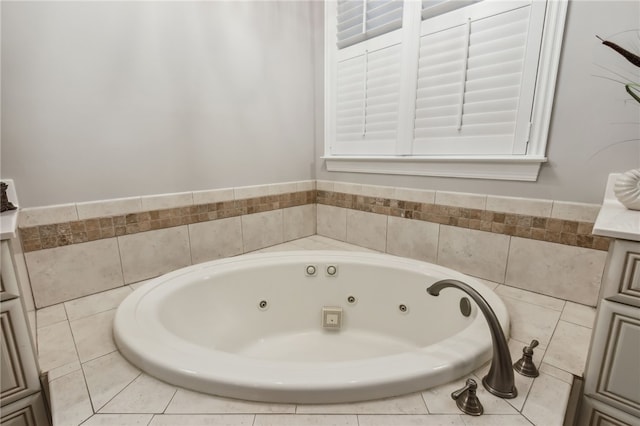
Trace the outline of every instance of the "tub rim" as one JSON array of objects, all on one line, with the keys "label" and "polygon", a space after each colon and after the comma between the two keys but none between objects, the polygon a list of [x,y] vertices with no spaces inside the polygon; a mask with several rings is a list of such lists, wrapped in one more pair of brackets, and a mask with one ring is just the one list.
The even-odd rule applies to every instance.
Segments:
[{"label": "tub rim", "polygon": [[[116,345],[124,357],[150,375],[173,384],[198,391],[228,397],[267,402],[310,403],[323,403],[357,401],[397,395],[425,389],[472,372],[491,358],[491,341],[484,317],[479,313],[471,324],[455,335],[457,339],[448,338],[436,344],[406,352],[365,359],[329,362],[290,362],[282,363],[245,357],[201,347],[184,339],[176,342],[168,338],[169,332],[153,333],[141,327],[138,308],[147,294],[169,282],[174,292],[191,282],[187,278],[204,274],[211,268],[232,268],[247,263],[259,264],[271,261],[290,263],[312,258],[318,263],[327,258],[337,263],[355,261],[366,264],[383,261],[388,265],[430,274],[438,279],[451,278],[463,281],[474,287],[485,297],[496,313],[507,337],[509,329],[509,316],[505,305],[495,292],[476,279],[448,268],[426,262],[380,253],[324,250],[298,250],[248,254],[230,258],[220,259],[182,268],[150,280],[130,294],[119,306],[115,315],[113,332]],[[473,349],[471,358],[460,355]],[[212,355],[216,363],[212,368]],[[425,289],[432,283],[426,282]]]}]

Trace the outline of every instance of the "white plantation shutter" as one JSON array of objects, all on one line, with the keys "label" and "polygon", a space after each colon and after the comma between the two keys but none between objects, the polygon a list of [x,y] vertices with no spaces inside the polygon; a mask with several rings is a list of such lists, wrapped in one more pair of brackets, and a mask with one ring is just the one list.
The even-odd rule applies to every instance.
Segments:
[{"label": "white plantation shutter", "polygon": [[422,0],[422,19],[426,19],[448,12],[464,7],[483,0]]},{"label": "white plantation shutter", "polygon": [[544,2],[513,3],[505,2],[485,2],[431,18],[422,23],[420,42],[413,148],[413,155],[432,155],[455,154],[486,155],[525,154],[535,83],[538,51],[540,44],[544,14]]},{"label": "white plantation shutter", "polygon": [[338,61],[337,68],[337,84],[335,132],[335,141],[332,147],[332,152],[338,154],[359,154],[364,151],[370,154],[387,154],[394,153],[395,149],[398,122],[399,90],[401,75],[401,45],[396,42],[391,45],[380,47],[370,51],[368,49]]},{"label": "white plantation shutter", "polygon": [[344,48],[365,40],[396,30],[402,26],[403,4],[403,0],[339,0],[337,6],[337,44],[338,48]]}]

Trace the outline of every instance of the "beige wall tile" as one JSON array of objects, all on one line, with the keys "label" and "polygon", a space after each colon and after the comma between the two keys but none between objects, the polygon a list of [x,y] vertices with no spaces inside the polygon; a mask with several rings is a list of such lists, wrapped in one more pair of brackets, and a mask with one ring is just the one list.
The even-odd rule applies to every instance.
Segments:
[{"label": "beige wall tile", "polygon": [[155,210],[179,207],[188,206],[193,204],[193,197],[192,192],[184,192],[182,193],[176,193],[155,195],[145,196],[141,197],[142,209],[144,211]]},{"label": "beige wall tile", "polygon": [[549,217],[551,214],[553,204],[553,200],[534,199],[514,197],[507,197],[487,195],[486,210],[509,213],[545,217]]},{"label": "beige wall tile", "polygon": [[487,196],[478,194],[440,191],[436,191],[435,199],[435,203],[441,205],[478,209],[485,210]]},{"label": "beige wall tile", "polygon": [[316,206],[315,204],[284,208],[283,211],[284,241],[289,241],[313,235],[316,233]]},{"label": "beige wall tile", "polygon": [[607,253],[602,251],[514,237],[511,242],[506,279],[506,284],[512,286],[595,307]]},{"label": "beige wall tile", "polygon": [[396,199],[401,200],[415,202],[427,203],[431,204],[435,202],[435,196],[436,192],[432,190],[426,190],[407,188],[396,188]]},{"label": "beige wall tile", "polygon": [[346,242],[379,251],[384,252],[386,247],[387,223],[387,216],[383,215],[352,210],[347,210],[346,219],[347,228],[346,231]]},{"label": "beige wall tile", "polygon": [[26,253],[25,256],[30,275],[35,304],[39,308],[124,285],[118,249],[118,244],[115,238],[101,240]]},{"label": "beige wall tile", "polygon": [[343,208],[318,204],[317,207],[317,233],[322,236],[342,241],[346,241],[346,219],[347,209]]},{"label": "beige wall tile", "polygon": [[242,223],[243,244],[244,252],[256,250],[278,244],[283,242],[283,214],[282,210],[276,210],[267,212],[245,215],[241,217]]},{"label": "beige wall tile", "polygon": [[130,198],[124,198],[108,200],[79,203],[76,204],[79,219],[85,219],[99,217],[119,215],[138,212],[142,211],[142,202],[140,197],[132,197]]},{"label": "beige wall tile", "polygon": [[392,199],[396,198],[396,191],[395,187],[384,186],[370,185],[362,185],[360,192],[360,195],[373,197],[380,198],[387,198]]},{"label": "beige wall tile", "polygon": [[269,185],[255,185],[253,186],[246,186],[234,188],[234,198],[237,200],[258,197],[265,196],[269,195]]},{"label": "beige wall tile", "polygon": [[76,206],[75,204],[65,204],[63,205],[54,205],[45,207],[27,208],[21,209],[18,216],[19,226],[22,227],[27,227],[78,220],[78,216]]},{"label": "beige wall tile", "polygon": [[160,275],[191,264],[188,229],[186,225],[170,228],[150,231],[118,237],[125,283],[132,283]]},{"label": "beige wall tile", "polygon": [[282,183],[277,183],[268,185],[268,191],[269,195],[275,195],[287,193],[292,193],[297,191],[297,182],[286,182]]},{"label": "beige wall tile", "polygon": [[317,190],[326,191],[334,191],[334,182],[332,181],[318,180],[316,182],[316,188]]},{"label": "beige wall tile", "polygon": [[189,225],[189,230],[192,258],[194,264],[236,255],[243,253],[241,217],[232,217],[230,218],[198,223]]},{"label": "beige wall tile", "polygon": [[305,181],[300,181],[296,182],[296,191],[306,191],[315,190],[316,188],[316,181],[314,180],[307,180]]},{"label": "beige wall tile", "polygon": [[195,205],[213,203],[234,200],[234,192],[233,188],[227,188],[223,189],[219,189],[199,191],[193,191],[193,202]]},{"label": "beige wall tile", "polygon": [[509,237],[505,235],[495,234],[487,232],[441,225],[439,238],[437,263],[461,272],[503,284],[509,244]]},{"label": "beige wall tile", "polygon": [[601,205],[570,202],[554,201],[551,216],[553,218],[589,222],[594,222],[599,212]]},{"label": "beige wall tile", "polygon": [[412,220],[392,216],[388,216],[388,220],[386,252],[392,254],[435,263],[437,256],[437,251],[439,228],[440,225],[428,222]]},{"label": "beige wall tile", "polygon": [[362,191],[362,185],[353,183],[341,182],[334,182],[334,191],[337,192],[353,194],[357,194],[361,195]]}]

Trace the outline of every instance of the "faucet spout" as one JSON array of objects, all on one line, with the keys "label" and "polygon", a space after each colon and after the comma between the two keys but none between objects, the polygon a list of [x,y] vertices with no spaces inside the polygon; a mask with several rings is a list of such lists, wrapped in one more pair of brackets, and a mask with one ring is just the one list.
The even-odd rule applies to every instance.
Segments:
[{"label": "faucet spout", "polygon": [[437,282],[427,288],[427,292],[433,296],[438,296],[441,290],[448,287],[456,288],[468,294],[476,303],[478,307],[483,314],[488,323],[492,339],[493,351],[492,359],[490,369],[487,375],[483,378],[482,382],[485,388],[491,393],[502,398],[510,399],[517,397],[517,390],[514,383],[514,375],[512,367],[512,361],[506,339],[496,315],[492,308],[477,290],[467,284],[457,280],[450,279],[446,279]]}]

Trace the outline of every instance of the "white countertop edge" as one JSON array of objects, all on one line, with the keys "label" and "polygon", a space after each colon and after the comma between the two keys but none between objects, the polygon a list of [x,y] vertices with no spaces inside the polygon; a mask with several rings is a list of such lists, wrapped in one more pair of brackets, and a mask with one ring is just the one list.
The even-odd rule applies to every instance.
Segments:
[{"label": "white countertop edge", "polygon": [[640,211],[637,211],[628,209],[618,201],[614,194],[613,189],[615,181],[620,174],[615,173],[609,175],[603,203],[593,228],[593,234],[595,235],[635,241],[640,241]]},{"label": "white countertop edge", "polygon": [[[0,213],[0,239],[3,240],[15,238],[16,234],[18,219],[18,213],[19,209]],[[18,201],[14,183],[12,179],[0,179],[8,185],[7,192],[8,200],[18,207]]]}]

